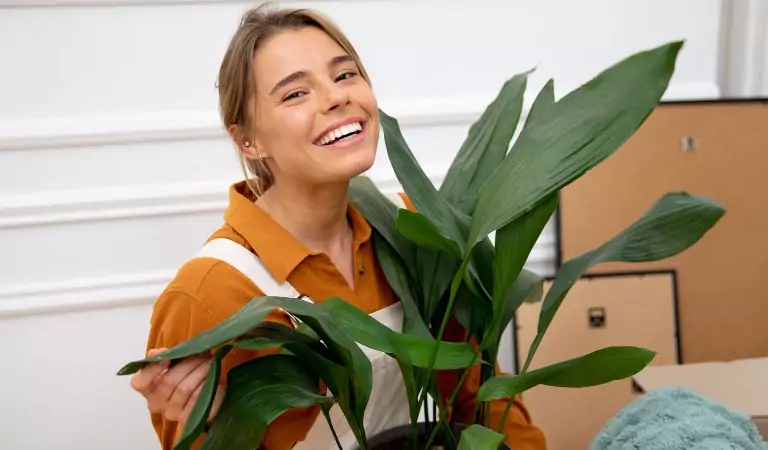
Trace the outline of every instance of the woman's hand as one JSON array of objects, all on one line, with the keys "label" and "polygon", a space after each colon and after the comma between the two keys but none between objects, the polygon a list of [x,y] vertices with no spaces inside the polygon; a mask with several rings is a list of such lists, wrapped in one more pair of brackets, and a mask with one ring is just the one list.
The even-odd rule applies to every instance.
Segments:
[{"label": "woman's hand", "polygon": [[[149,410],[153,413],[160,413],[166,420],[182,423],[186,422],[199,395],[200,390],[206,379],[212,362],[212,356],[194,356],[186,358],[169,368],[170,360],[149,364],[131,377],[131,386],[147,399]],[[219,385],[208,420],[209,424],[216,415],[224,397],[224,389]],[[147,357],[152,357],[166,350],[165,348],[149,350]]]}]

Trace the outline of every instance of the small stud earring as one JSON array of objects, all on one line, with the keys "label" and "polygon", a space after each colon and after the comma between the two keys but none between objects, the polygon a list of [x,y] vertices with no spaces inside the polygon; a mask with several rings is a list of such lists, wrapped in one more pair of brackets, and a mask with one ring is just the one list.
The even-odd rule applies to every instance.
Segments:
[{"label": "small stud earring", "polygon": [[245,147],[248,148],[250,147],[250,143],[249,141],[245,141],[244,144]]}]

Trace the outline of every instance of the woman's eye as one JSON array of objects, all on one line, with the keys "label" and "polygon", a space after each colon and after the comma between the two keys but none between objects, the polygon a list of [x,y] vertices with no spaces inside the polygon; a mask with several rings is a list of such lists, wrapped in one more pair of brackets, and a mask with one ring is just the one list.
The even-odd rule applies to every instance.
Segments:
[{"label": "woman's eye", "polygon": [[352,71],[348,71],[339,75],[336,79],[337,82],[352,78],[356,76],[357,72]]},{"label": "woman's eye", "polygon": [[286,95],[283,99],[283,101],[287,101],[299,98],[304,94],[302,91],[295,91]]}]

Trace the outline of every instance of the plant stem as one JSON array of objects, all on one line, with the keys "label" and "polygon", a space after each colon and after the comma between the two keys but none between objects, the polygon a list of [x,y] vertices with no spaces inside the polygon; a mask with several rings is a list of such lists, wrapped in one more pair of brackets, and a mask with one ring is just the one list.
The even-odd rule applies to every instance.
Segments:
[{"label": "plant stem", "polygon": [[[489,379],[496,374],[496,369],[498,354],[498,346],[494,346],[496,347],[489,353],[490,367],[483,366],[482,377],[481,375],[480,387]],[[483,401],[483,426],[490,428],[490,412],[491,408]],[[503,417],[501,422],[503,425],[506,417]]]},{"label": "plant stem", "polygon": [[340,450],[344,450],[340,442],[334,427],[331,420],[328,410],[328,408],[326,405],[322,405],[321,410],[322,408],[322,412],[326,419],[332,432],[334,438],[336,442],[339,449]]},{"label": "plant stem", "polygon": [[[537,335],[531,347],[525,363],[520,373],[520,375],[527,373],[530,364],[532,360],[534,354],[541,340],[542,335]],[[500,434],[502,426],[505,422],[509,412],[513,404],[516,393],[512,391],[512,393],[506,407],[501,420],[498,431]]]},{"label": "plant stem", "polygon": [[[463,261],[459,269],[454,276],[451,283],[449,300],[436,338],[434,347],[431,355],[427,373],[431,374],[434,370],[434,366],[441,341],[443,335],[452,311],[453,306],[458,289],[463,279],[464,272],[466,271],[471,255],[470,251]],[[427,391],[425,390],[423,395],[419,401],[418,406],[420,409],[425,399],[426,399]]]},{"label": "plant stem", "polygon": [[[441,424],[445,422],[445,417],[447,413],[448,409],[447,405],[453,405],[460,389],[469,373],[472,367],[477,360],[479,355],[480,349],[477,350],[472,361],[469,365],[464,371],[458,382],[455,387],[453,392],[446,406],[441,412]],[[427,450],[436,436],[439,427],[432,431],[432,432],[425,447]],[[446,431],[451,432],[450,428]]]},{"label": "plant stem", "polygon": [[506,421],[508,414],[509,413],[514,402],[514,396],[517,395],[513,392],[508,402],[497,429],[497,432],[501,433],[504,425]]},{"label": "plant stem", "polygon": [[[453,449],[457,448],[457,443],[451,431],[453,429],[452,425],[447,422],[445,415],[440,415],[440,425],[445,427],[449,431],[447,434],[449,442],[450,447]],[[442,398],[439,389],[435,388],[433,393],[434,399],[433,405],[434,415],[436,417],[438,416],[437,411],[437,405],[442,403]]]}]

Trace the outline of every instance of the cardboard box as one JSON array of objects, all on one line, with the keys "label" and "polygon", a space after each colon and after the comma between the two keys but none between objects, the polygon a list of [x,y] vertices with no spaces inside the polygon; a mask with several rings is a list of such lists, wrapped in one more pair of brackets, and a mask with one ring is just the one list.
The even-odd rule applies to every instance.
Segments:
[{"label": "cardboard box", "polygon": [[643,393],[660,388],[678,386],[685,387],[703,396],[719,402],[730,408],[749,415],[760,431],[764,438],[768,440],[768,358],[756,358],[732,361],[673,365],[651,365],[632,378],[636,386]]}]

